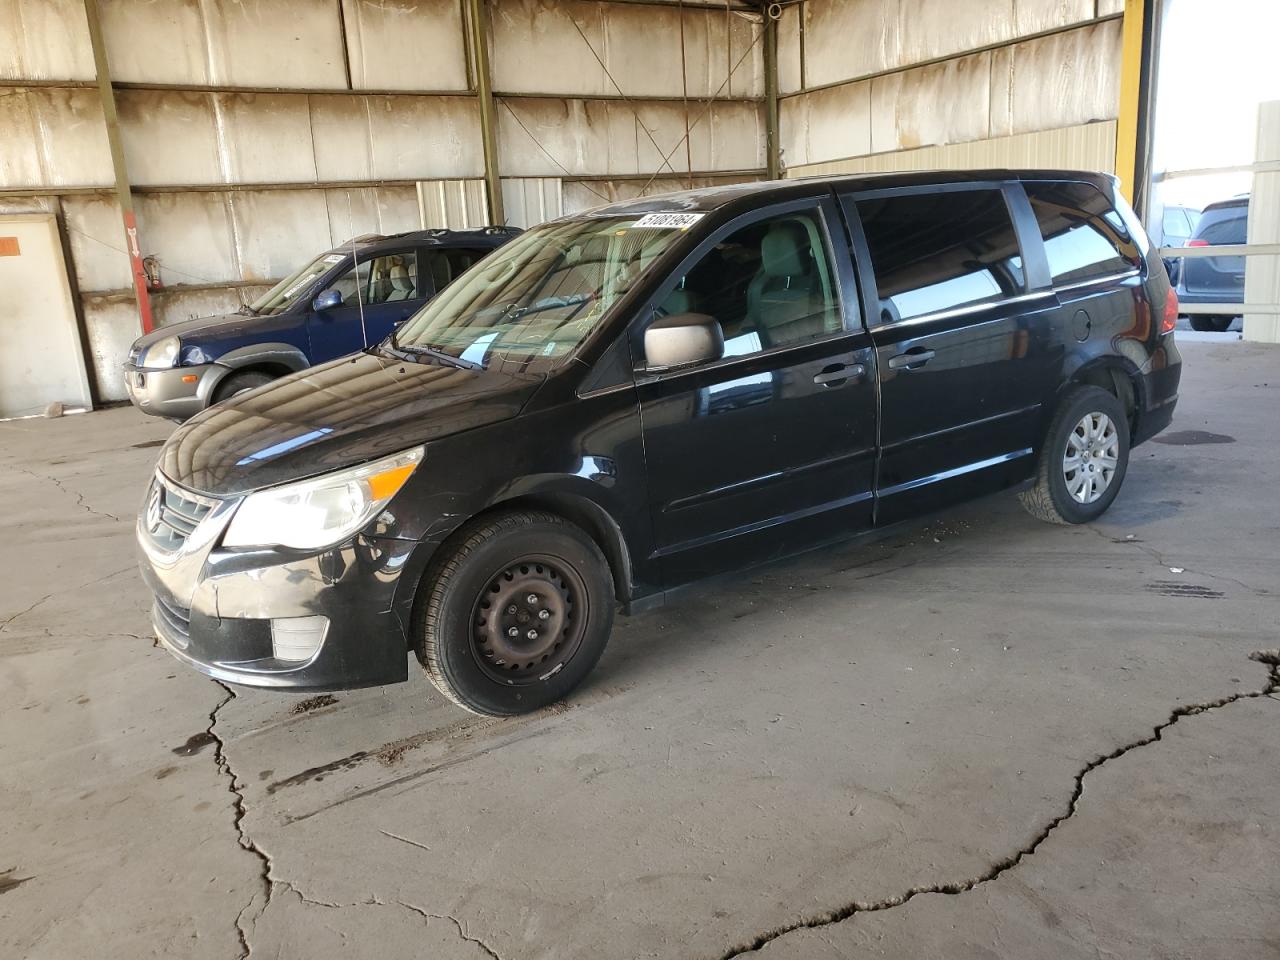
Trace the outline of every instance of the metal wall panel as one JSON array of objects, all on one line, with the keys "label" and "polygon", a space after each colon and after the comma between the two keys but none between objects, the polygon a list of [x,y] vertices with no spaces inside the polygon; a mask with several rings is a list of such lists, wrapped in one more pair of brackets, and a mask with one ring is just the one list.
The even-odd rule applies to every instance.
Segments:
[{"label": "metal wall panel", "polygon": [[90,351],[90,361],[94,369],[100,401],[120,401],[128,399],[121,367],[133,341],[140,333],[137,309],[131,298],[102,298],[85,296],[82,300]]},{"label": "metal wall panel", "polygon": [[125,156],[130,178],[135,185],[180,184],[210,184],[223,182],[224,146],[231,147],[219,136],[213,96],[204,92],[133,90],[117,93],[117,109]]},{"label": "metal wall panel", "polygon": [[871,101],[872,81],[864,81],[813,92],[783,100],[780,104],[780,128],[783,164],[788,168],[827,159],[871,153]]},{"label": "metal wall panel", "polygon": [[806,0],[805,7],[805,67],[807,83],[812,86],[849,80],[956,54],[1054,28],[1082,22],[1094,17],[1092,0],[876,0]]},{"label": "metal wall panel", "polygon": [[[162,282],[166,285],[209,284],[243,280],[239,267],[232,223],[226,195],[221,193],[167,193],[138,196],[135,201],[142,255],[156,255],[160,262]],[[120,229],[118,220],[114,232],[107,235],[113,241],[119,236]],[[127,276],[121,287],[128,287],[132,280]]]},{"label": "metal wall panel", "polygon": [[242,279],[267,281],[283,278],[329,246],[330,222],[325,190],[275,190],[237,192],[229,195],[234,233],[238,250]]},{"label": "metal wall panel", "polygon": [[562,180],[554,177],[544,178],[502,178],[503,206],[508,224],[524,228],[561,216],[564,211],[564,192]]},{"label": "metal wall panel", "polygon": [[1118,115],[1122,22],[1113,20],[991,51],[991,134],[997,136],[1113,118]]},{"label": "metal wall panel", "polygon": [[[1247,243],[1252,244],[1280,244],[1280,172],[1254,172],[1250,199]],[[1245,304],[1264,305],[1280,304],[1280,257],[1272,255],[1256,255],[1245,258]],[[1280,101],[1271,101],[1258,104],[1258,122],[1255,155],[1258,163],[1280,163]],[[1246,309],[1243,319],[1243,335],[1246,340],[1280,344],[1280,317],[1270,313],[1251,313]]]},{"label": "metal wall panel", "polygon": [[[686,94],[682,80],[683,62],[690,98],[706,97],[718,92],[725,96],[761,96],[763,92],[763,45],[754,42],[762,27],[734,12],[700,9],[684,10],[684,56],[681,52],[681,13],[679,8],[567,0],[504,0],[492,10],[492,66],[495,89],[506,92],[549,93],[568,95],[617,95],[619,86],[628,97],[680,97]],[[733,65],[747,54],[728,84],[720,91]]]},{"label": "metal wall panel", "polygon": [[114,196],[101,195],[67,196],[62,202],[78,287],[83,292],[111,290],[128,288],[132,283],[130,261],[125,250],[120,208]]},{"label": "metal wall panel", "polygon": [[461,6],[458,0],[341,0],[346,28],[352,84],[355,89],[457,91],[467,90],[468,85]]},{"label": "metal wall panel", "polygon": [[95,75],[83,0],[0,0],[0,79],[76,80],[92,80]]},{"label": "metal wall panel", "polygon": [[417,193],[421,215],[421,223],[424,228],[475,229],[489,225],[490,221],[484,179],[479,179],[425,181],[417,183]]},{"label": "metal wall panel", "polygon": [[778,81],[779,93],[788,94],[800,90],[802,81],[802,64],[800,31],[803,3],[784,7],[777,27],[778,37],[777,43],[778,53]]},{"label": "metal wall panel", "polygon": [[926,145],[980,139],[989,136],[990,70],[990,53],[982,53],[880,77],[871,81],[871,152],[908,149]]},{"label": "metal wall panel", "polygon": [[321,181],[364,179],[423,179],[483,176],[484,168],[477,103],[472,98],[318,95],[310,97],[316,174]]},{"label": "metal wall panel", "polygon": [[1092,170],[1107,173],[1114,172],[1117,122],[1113,120],[1104,122],[962,143],[934,146],[817,163],[788,168],[787,177],[819,176],[835,174],[913,170],[1013,168],[1048,168]]},{"label": "metal wall panel", "polygon": [[563,181],[563,213],[568,214],[575,213],[613,202],[729,183],[740,182],[742,178],[697,177],[691,178],[656,178],[651,184],[644,180],[623,180]]},{"label": "metal wall panel", "polygon": [[521,98],[503,100],[499,113],[499,141],[504,173],[519,176],[650,174],[660,169],[664,155],[671,153],[669,163],[676,173],[683,169],[755,169],[764,165],[762,115],[756,103],[715,103],[707,110],[690,110],[689,154],[681,143],[686,133],[686,116],[681,103],[653,102],[630,104],[624,102]]},{"label": "metal wall panel", "polygon": [[114,78],[120,81],[250,87],[347,88],[342,36],[334,0],[188,0],[157,3],[153,0],[115,0],[102,4],[103,27]]},{"label": "metal wall panel", "polygon": [[11,187],[74,185],[103,185],[113,182],[110,157],[100,101],[96,90],[84,88],[15,88],[0,88],[0,185]]}]

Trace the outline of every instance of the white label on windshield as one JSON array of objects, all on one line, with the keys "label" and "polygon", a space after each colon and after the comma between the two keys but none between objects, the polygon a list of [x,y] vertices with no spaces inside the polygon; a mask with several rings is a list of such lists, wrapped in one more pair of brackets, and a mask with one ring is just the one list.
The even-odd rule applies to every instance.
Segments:
[{"label": "white label on windshield", "polygon": [[332,264],[342,262],[345,258],[345,254],[332,254],[324,257],[323,262]]},{"label": "white label on windshield", "polygon": [[701,213],[652,213],[644,216],[634,224],[634,228],[686,229],[697,223],[705,214]]}]

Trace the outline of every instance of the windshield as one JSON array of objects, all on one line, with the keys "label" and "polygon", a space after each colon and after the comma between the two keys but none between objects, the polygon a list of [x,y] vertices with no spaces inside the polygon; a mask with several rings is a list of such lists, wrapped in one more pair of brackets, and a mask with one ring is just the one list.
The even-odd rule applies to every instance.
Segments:
[{"label": "windshield", "polygon": [[283,312],[293,305],[308,290],[315,279],[346,259],[346,255],[329,253],[321,256],[277,284],[261,297],[250,305],[250,309],[253,313],[263,315],[275,315]]},{"label": "windshield", "polygon": [[631,289],[650,266],[684,231],[667,227],[636,227],[640,215],[552,222],[533,228],[502,247],[460,277],[400,328],[391,340],[391,347],[410,352],[417,350],[443,352],[470,364],[485,365],[495,356],[513,360],[568,356],[588,337],[611,307]]}]

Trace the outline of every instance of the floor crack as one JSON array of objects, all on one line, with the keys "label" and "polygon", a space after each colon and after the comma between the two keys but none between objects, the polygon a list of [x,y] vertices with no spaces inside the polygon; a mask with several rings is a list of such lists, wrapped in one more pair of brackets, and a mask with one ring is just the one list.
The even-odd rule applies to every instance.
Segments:
[{"label": "floor crack", "polygon": [[1270,697],[1280,691],[1280,649],[1250,653],[1250,658],[1269,667],[1267,683],[1260,690],[1236,693],[1223,698],[1179,707],[1173,710],[1165,721],[1153,728],[1151,734],[1128,743],[1107,754],[1096,757],[1085,765],[1074,777],[1074,787],[1064,812],[1048,822],[1027,846],[993,865],[981,875],[967,880],[916,886],[902,894],[876,901],[853,901],[839,908],[788,923],[761,934],[723,953],[719,960],[730,960],[761,949],[769,943],[797,930],[820,928],[841,922],[859,913],[876,912],[895,908],[924,893],[961,894],[994,880],[1017,866],[1039,848],[1061,824],[1075,815],[1083,793],[1085,779],[1092,771],[1139,748],[1161,740],[1164,732],[1183,718],[1211,711],[1241,700]]},{"label": "floor crack", "polygon": [[[229,791],[233,798],[234,813],[233,822],[239,845],[259,860],[262,904],[250,920],[253,925],[270,904],[273,888],[271,857],[257,845],[244,829],[243,821],[247,811],[243,791],[243,784],[234,772],[226,755],[225,743],[216,729],[219,711],[236,697],[235,691],[221,681],[215,680],[225,695],[209,714],[210,723],[206,731],[215,743],[214,758],[218,771],[226,777]],[[257,899],[256,895],[237,915],[235,924],[242,951],[241,958],[247,958],[252,950],[248,933],[243,922],[246,913]]]},{"label": "floor crack", "polygon": [[430,913],[422,908],[404,901],[397,901],[401,906],[414,912],[427,919],[448,920],[455,926],[461,938],[465,941],[476,944],[488,956],[494,960],[503,960],[497,952],[481,939],[469,935],[463,923],[457,918],[448,914],[443,915]]},{"label": "floor crack", "polygon": [[58,489],[75,497],[77,505],[91,514],[119,522],[121,518],[112,514],[92,508],[85,501],[85,495],[65,486],[62,481],[53,476],[39,474],[25,468],[13,468],[34,478],[54,484]]}]

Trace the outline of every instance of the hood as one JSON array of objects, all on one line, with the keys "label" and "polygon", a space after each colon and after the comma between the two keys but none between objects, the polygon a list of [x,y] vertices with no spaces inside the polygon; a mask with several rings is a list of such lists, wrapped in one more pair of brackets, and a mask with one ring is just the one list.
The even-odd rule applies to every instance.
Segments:
[{"label": "hood", "polygon": [[[136,361],[145,349],[158,341],[177,334],[182,342],[182,358],[187,362],[207,362],[228,349],[224,344],[236,345],[241,339],[268,340],[274,330],[294,330],[298,325],[298,319],[287,311],[281,314],[268,316],[239,313],[216,315],[166,324],[136,339],[129,352],[130,361]],[[198,351],[200,356],[190,357],[192,351]]]},{"label": "hood", "polygon": [[360,354],[298,372],[204,411],[178,428],[163,448],[158,467],[170,480],[190,489],[215,496],[229,496],[313,476],[376,459],[434,439],[514,417],[545,378],[495,369],[469,370],[427,362],[409,362],[378,355]]}]

